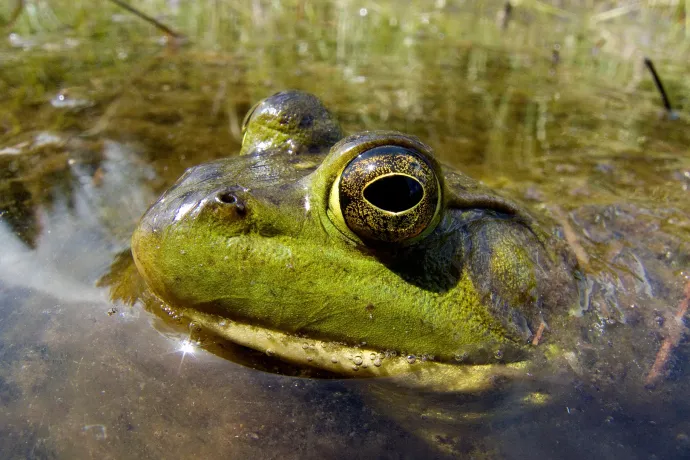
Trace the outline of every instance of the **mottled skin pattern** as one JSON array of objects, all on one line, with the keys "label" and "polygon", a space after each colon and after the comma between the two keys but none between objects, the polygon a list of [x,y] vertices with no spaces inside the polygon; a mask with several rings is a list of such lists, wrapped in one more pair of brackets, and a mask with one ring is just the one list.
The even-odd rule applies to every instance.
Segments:
[{"label": "mottled skin pattern", "polygon": [[[365,132],[343,138],[335,120],[314,96],[296,91],[280,93],[261,102],[248,117],[242,155],[193,167],[149,209],[133,236],[132,245],[136,265],[153,292],[168,304],[300,336],[432,357],[438,361],[480,363],[523,360],[527,342],[542,321],[553,326],[578,299],[570,265],[561,250],[516,206],[463,175],[437,163],[430,148],[413,137],[394,132]],[[414,151],[435,177],[423,179],[426,195],[439,197],[422,207],[424,226],[400,238],[377,239],[349,227],[333,190],[351,161],[363,153],[384,145]]]}]

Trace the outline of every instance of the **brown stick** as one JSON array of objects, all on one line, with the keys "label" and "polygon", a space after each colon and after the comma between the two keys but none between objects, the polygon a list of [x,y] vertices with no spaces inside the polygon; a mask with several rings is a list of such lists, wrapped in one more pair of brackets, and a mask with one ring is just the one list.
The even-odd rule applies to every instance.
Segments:
[{"label": "brown stick", "polygon": [[164,32],[170,36],[180,40],[186,38],[181,34],[177,32],[154,18],[140,11],[128,4],[121,0],[109,0],[112,2],[142,19],[148,22]]},{"label": "brown stick", "polygon": [[590,267],[588,254],[580,243],[577,234],[570,224],[568,217],[559,205],[551,205],[549,208],[557,222],[562,226],[565,239],[572,249],[582,269],[588,270]]},{"label": "brown stick", "polygon": [[670,358],[674,347],[679,343],[683,335],[683,319],[690,305],[690,281],[685,285],[684,296],[679,305],[674,320],[678,323],[670,325],[668,335],[663,342],[645,382],[646,386],[653,386],[663,378],[663,373]]},{"label": "brown stick", "polygon": [[542,337],[544,331],[547,325],[543,322],[541,322],[535,335],[532,341],[532,345],[535,346],[539,345],[539,343]]}]

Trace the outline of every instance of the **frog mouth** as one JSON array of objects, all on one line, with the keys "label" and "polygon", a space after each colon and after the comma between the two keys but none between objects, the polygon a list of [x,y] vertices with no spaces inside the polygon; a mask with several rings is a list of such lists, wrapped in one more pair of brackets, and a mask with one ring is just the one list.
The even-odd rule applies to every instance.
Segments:
[{"label": "frog mouth", "polygon": [[395,377],[396,381],[413,387],[436,391],[469,393],[483,391],[495,387],[497,381],[508,379],[514,381],[529,378],[528,361],[494,364],[453,364],[419,359],[413,355],[401,356],[394,353],[385,353],[365,347],[356,347],[321,340],[298,337],[287,333],[238,322],[217,315],[196,310],[187,310],[183,314],[205,330],[232,342],[264,353],[269,356],[301,366],[308,366],[347,377],[367,378],[378,377]]}]

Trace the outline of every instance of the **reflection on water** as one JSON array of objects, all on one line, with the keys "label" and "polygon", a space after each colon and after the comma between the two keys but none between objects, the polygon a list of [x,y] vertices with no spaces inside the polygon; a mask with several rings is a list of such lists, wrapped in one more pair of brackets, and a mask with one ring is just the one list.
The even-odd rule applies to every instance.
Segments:
[{"label": "reflection on water", "polygon": [[[683,10],[635,4],[593,8],[574,2],[516,4],[509,12],[502,2],[480,2],[469,11],[449,0],[411,6],[405,12],[387,3],[254,2],[246,8],[219,1],[212,6],[148,3],[141,6],[165,11],[169,20],[192,37],[193,45],[175,50],[162,46],[156,31],[109,5],[97,13],[79,5],[32,3],[0,45],[0,405],[0,451],[2,458],[115,456],[162,457],[400,457],[444,456],[669,458],[690,453],[686,341],[678,343],[656,389],[644,385],[658,349],[671,330],[690,268],[688,188],[690,184],[687,61]],[[106,289],[95,286],[118,254],[126,254],[132,229],[147,206],[189,166],[236,152],[240,138],[239,123],[252,102],[283,87],[317,92],[350,131],[368,128],[396,129],[420,136],[446,161],[529,206],[535,215],[550,215],[581,249],[588,279],[581,312],[592,327],[563,342],[572,353],[554,357],[559,371],[518,383],[503,382],[484,394],[432,394],[400,388],[394,382],[297,378],[254,370],[205,351],[190,330],[162,320],[138,304],[110,303]],[[678,120],[663,118],[659,96],[641,62],[644,55],[653,56],[680,116]]]}]

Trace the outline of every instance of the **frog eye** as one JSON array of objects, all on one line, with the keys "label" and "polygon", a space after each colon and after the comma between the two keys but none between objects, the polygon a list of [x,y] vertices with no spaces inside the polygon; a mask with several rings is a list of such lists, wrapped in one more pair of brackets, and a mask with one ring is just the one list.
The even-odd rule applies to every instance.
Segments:
[{"label": "frog eye", "polygon": [[348,228],[363,240],[385,243],[400,243],[414,238],[420,235],[432,225],[440,211],[441,201],[440,185],[433,167],[426,160],[423,156],[411,149],[395,145],[385,145],[372,148],[360,154],[349,162],[345,167],[331,192],[331,204],[338,206],[343,219]]}]

